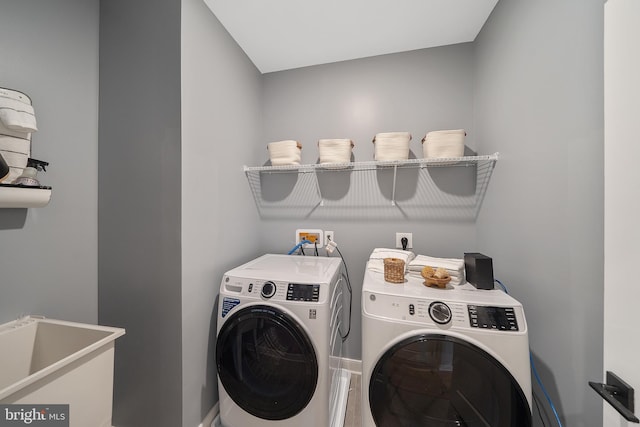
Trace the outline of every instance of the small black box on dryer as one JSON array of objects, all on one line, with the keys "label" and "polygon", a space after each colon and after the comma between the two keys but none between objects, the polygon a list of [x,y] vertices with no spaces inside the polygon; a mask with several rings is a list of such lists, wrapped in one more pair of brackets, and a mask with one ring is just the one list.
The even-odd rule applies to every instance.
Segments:
[{"label": "small black box on dryer", "polygon": [[494,280],[493,273],[492,258],[480,253],[465,253],[464,257],[466,281],[472,284],[478,289],[490,290],[494,288]]}]

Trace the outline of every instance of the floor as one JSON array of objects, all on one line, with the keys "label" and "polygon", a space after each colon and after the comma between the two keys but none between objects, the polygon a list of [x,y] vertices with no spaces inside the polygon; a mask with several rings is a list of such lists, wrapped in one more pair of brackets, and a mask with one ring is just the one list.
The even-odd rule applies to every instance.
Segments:
[{"label": "floor", "polygon": [[344,423],[344,427],[361,427],[361,375],[352,373],[350,386]]}]

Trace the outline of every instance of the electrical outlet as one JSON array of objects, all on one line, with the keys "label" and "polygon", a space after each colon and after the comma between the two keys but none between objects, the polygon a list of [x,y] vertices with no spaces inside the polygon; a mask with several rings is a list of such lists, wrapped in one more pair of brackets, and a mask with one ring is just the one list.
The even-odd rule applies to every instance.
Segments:
[{"label": "electrical outlet", "polygon": [[324,241],[323,235],[323,231],[318,229],[297,229],[295,239],[296,245],[302,240],[307,240],[313,243],[305,243],[302,248],[314,248],[316,241],[319,248]]},{"label": "electrical outlet", "polygon": [[398,248],[402,249],[403,248],[402,241],[402,237],[406,237],[408,241],[407,247],[405,248],[410,249],[414,248],[413,247],[412,237],[412,233],[402,233],[396,232],[396,248]]},{"label": "electrical outlet", "polygon": [[324,231],[324,246],[326,246],[327,245],[329,241],[334,241],[334,231]]}]

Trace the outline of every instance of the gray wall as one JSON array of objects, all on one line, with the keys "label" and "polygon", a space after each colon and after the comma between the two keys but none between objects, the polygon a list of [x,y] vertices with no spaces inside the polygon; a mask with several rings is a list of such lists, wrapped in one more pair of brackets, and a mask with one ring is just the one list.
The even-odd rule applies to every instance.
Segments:
[{"label": "gray wall", "polygon": [[3,0],[0,15],[0,85],[27,93],[33,101],[39,129],[32,137],[32,156],[50,162],[47,172],[38,174],[42,184],[53,186],[51,202],[45,208],[23,209],[0,209],[0,323],[12,320],[23,314],[36,314],[73,321],[95,323],[97,319],[97,130],[98,110],[98,0],[58,0],[52,3],[35,0]]},{"label": "gray wall", "polygon": [[100,82],[98,255],[99,305],[99,322],[126,328],[127,334],[118,341],[115,361],[114,404],[113,424],[120,426],[179,426],[182,420],[181,202],[181,109],[180,38],[181,0],[111,0],[100,2]]},{"label": "gray wall", "polygon": [[242,164],[254,164],[260,159],[253,143],[261,139],[261,75],[221,25],[202,0],[182,0],[182,356],[183,378],[182,384],[183,426],[196,427],[218,399],[215,362],[216,302],[222,274],[229,269],[247,261],[259,254],[259,224],[254,203],[242,169]]},{"label": "gray wall", "polygon": [[[476,41],[475,127],[481,151],[500,151],[501,155],[477,224],[479,246],[483,252],[493,257],[495,274],[524,305],[528,319],[531,349],[539,372],[567,426],[577,427],[599,425],[602,418],[602,403],[586,382],[602,376],[603,213],[603,2],[599,0],[542,1],[503,1],[499,3]],[[536,388],[545,408],[544,398]]]},{"label": "gray wall", "polygon": [[[409,131],[413,136],[411,143],[411,157],[422,157],[421,139],[430,130],[465,128],[468,133],[466,143],[470,150],[476,145],[473,124],[473,44],[459,45],[415,51],[273,73],[264,75],[264,134],[256,148],[262,155],[261,164],[267,160],[266,142],[294,138],[303,144],[302,163],[315,163],[318,157],[317,140],[323,138],[351,138],[355,143],[354,158],[357,162],[373,160],[374,147],[371,141],[376,132]],[[345,346],[345,357],[361,359],[360,297],[365,263],[374,247],[395,247],[395,232],[413,232],[414,253],[445,257],[462,257],[464,252],[476,250],[475,227],[473,221],[454,221],[448,220],[428,221],[416,216],[403,217],[401,210],[395,210],[399,215],[361,218],[355,209],[344,208],[341,218],[323,216],[321,207],[309,217],[283,213],[284,219],[261,218],[261,243],[265,252],[285,253],[295,245],[295,229],[300,228],[316,228],[334,231],[336,241],[347,262],[354,292],[352,333]]]}]

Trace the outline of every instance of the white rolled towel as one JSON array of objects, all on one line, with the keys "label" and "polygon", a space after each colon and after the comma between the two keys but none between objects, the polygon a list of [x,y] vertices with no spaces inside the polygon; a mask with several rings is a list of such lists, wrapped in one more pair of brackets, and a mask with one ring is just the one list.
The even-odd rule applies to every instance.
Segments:
[{"label": "white rolled towel", "polygon": [[384,258],[397,258],[403,260],[405,263],[405,272],[409,264],[415,257],[414,252],[399,249],[381,248],[375,248],[371,254],[366,268],[373,271],[384,272]]},{"label": "white rolled towel", "polygon": [[267,147],[269,153],[272,166],[293,165],[299,165],[301,161],[301,151],[302,145],[298,142],[294,140],[285,140],[268,143]]},{"label": "white rolled towel", "polygon": [[420,275],[422,269],[426,266],[430,266],[436,268],[445,268],[452,279],[451,283],[455,285],[463,283],[465,278],[464,271],[464,259],[448,258],[440,258],[423,255],[418,255],[409,263],[408,270],[410,274]]},{"label": "white rolled towel", "polygon": [[37,125],[34,110],[32,106],[21,101],[0,95],[0,120],[5,128],[15,131],[29,133],[37,131]]}]

